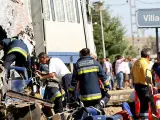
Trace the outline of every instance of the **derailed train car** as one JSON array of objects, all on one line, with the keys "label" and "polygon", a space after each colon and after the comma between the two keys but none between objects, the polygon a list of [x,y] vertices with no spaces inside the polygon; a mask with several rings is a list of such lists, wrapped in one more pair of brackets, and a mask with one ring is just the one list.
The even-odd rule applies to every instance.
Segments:
[{"label": "derailed train car", "polygon": [[36,52],[38,53],[42,51],[46,51],[50,56],[54,56],[58,57],[64,61],[65,63],[76,62],[79,56],[79,50],[85,47],[86,47],[90,48],[92,53],[95,53],[95,47],[93,37],[92,29],[92,25],[89,0],[32,0],[31,3],[31,9],[33,25],[35,39],[36,41]]},{"label": "derailed train car", "polygon": [[[4,6],[0,8],[0,23],[7,31],[9,38],[18,34],[22,31],[28,32],[32,32],[33,27],[34,40],[36,41],[36,50],[37,54],[43,51],[47,52],[51,56],[55,56],[60,58],[66,63],[70,63],[70,62],[74,63],[79,57],[79,50],[85,47],[91,48],[91,52],[95,52],[95,48],[93,39],[92,28],[92,24],[89,6],[89,1],[83,0],[0,0],[0,4]],[[20,111],[14,115],[22,115],[23,110],[20,108],[25,108],[26,104],[27,110],[27,115],[21,116],[22,118],[26,117],[30,117],[30,108],[31,110],[30,104],[27,103],[24,105],[20,104],[20,105],[13,108],[11,112],[15,112]],[[33,112],[37,107],[34,103]]]}]

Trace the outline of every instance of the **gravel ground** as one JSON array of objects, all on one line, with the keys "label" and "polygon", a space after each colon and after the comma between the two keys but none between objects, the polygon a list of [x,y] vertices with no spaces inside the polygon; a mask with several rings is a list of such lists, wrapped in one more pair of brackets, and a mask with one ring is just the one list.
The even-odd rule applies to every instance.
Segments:
[{"label": "gravel ground", "polygon": [[108,116],[113,115],[118,112],[122,111],[122,108],[120,106],[116,106],[112,107],[113,106],[105,108],[105,111],[106,115],[110,115]]}]

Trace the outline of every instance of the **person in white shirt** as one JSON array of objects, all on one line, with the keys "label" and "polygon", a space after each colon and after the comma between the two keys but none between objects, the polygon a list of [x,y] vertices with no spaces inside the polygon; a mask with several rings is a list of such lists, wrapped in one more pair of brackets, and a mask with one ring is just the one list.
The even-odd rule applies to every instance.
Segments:
[{"label": "person in white shirt", "polygon": [[[66,93],[66,96],[69,100],[68,89],[70,86],[71,81],[72,79],[72,75],[71,73],[63,62],[63,61],[58,58],[50,58],[46,53],[42,52],[38,55],[39,60],[41,64],[47,64],[49,68],[49,73],[45,75],[41,75],[39,71],[36,72],[36,75],[40,77],[41,80],[52,79],[54,79],[56,77],[64,89]],[[45,92],[46,90],[47,97],[44,97],[49,99],[52,100],[54,101],[52,102],[56,102],[55,104],[56,110],[54,107],[55,112],[57,113],[62,112],[63,108],[62,101],[62,95],[59,90],[59,88],[55,87],[47,86]]]},{"label": "person in white shirt", "polygon": [[130,71],[129,62],[127,58],[124,63],[124,88],[126,88],[130,86],[131,85],[127,85],[130,84]]},{"label": "person in white shirt", "polygon": [[104,58],[103,69],[106,73],[108,76],[108,72],[109,74],[111,70],[110,66],[110,63],[108,58],[106,58],[108,59]]},{"label": "person in white shirt", "polygon": [[123,84],[124,74],[123,76],[124,72],[124,60],[126,59],[121,56],[119,54],[117,57],[116,65],[115,63],[116,74],[117,80],[119,87],[120,90],[123,90]]},{"label": "person in white shirt", "polygon": [[106,73],[109,78],[107,79],[109,79],[111,83],[110,84],[111,89],[113,90],[114,88],[114,79],[112,73],[112,64],[110,63],[110,59],[108,58],[104,58],[103,61],[104,62],[103,65],[103,69]]}]

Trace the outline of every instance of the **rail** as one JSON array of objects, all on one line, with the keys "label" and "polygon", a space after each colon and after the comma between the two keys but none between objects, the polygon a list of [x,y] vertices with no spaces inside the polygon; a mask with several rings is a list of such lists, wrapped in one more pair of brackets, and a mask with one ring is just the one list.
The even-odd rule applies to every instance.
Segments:
[{"label": "rail", "polygon": [[45,106],[49,107],[53,107],[54,105],[50,102],[42,99],[36,98],[32,96],[21,93],[20,93],[13,91],[9,90],[11,91],[9,91],[5,94],[9,97],[15,98],[29,102],[39,103]]}]

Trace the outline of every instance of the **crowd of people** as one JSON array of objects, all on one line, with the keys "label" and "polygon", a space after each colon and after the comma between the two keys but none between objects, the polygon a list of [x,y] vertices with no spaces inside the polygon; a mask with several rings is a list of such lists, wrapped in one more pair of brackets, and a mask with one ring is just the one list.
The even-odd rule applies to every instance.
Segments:
[{"label": "crowd of people", "polygon": [[[117,89],[118,90],[122,90],[128,88],[133,88],[133,84],[131,76],[131,70],[133,65],[136,60],[136,58],[130,58],[132,57],[125,58],[120,55],[118,55],[115,57],[115,61],[112,63],[110,62],[110,58],[104,58],[102,63],[103,67],[103,69],[106,73],[108,77],[108,78],[110,81],[110,89],[113,90]],[[116,84],[117,82],[117,86]]]}]

